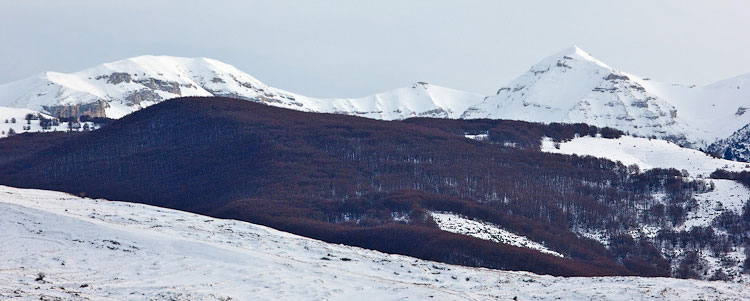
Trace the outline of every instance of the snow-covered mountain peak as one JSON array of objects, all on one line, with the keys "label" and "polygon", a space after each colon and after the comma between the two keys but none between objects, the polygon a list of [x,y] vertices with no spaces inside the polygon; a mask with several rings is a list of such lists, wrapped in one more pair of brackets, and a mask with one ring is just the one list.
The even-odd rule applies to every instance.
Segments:
[{"label": "snow-covered mountain peak", "polygon": [[545,122],[585,122],[600,126],[630,127],[637,133],[639,128],[661,126],[668,124],[676,124],[673,108],[645,90],[634,76],[617,71],[586,53],[578,47],[574,46],[541,61],[508,85],[498,90],[497,95],[488,98],[478,105],[469,109],[462,117],[469,118],[493,118],[516,119]]},{"label": "snow-covered mountain peak", "polygon": [[224,96],[260,102],[270,105],[303,111],[337,113],[382,119],[398,119],[421,116],[432,117],[458,117],[466,108],[481,101],[482,96],[419,82],[408,88],[397,89],[362,98],[343,98],[320,99],[308,97],[268,86],[257,79],[233,66],[217,60],[202,57],[196,58],[145,55],[107,63],[74,73],[45,72],[38,76],[6,84],[0,86],[0,106],[31,109],[59,117],[87,115],[95,117],[119,118],[130,113],[167,99],[183,96]]},{"label": "snow-covered mountain peak", "polygon": [[206,96],[217,95],[251,99],[258,99],[262,97],[275,100],[286,105],[292,105],[290,101],[282,101],[291,98],[290,93],[280,90],[266,91],[267,86],[256,79],[232,66],[213,59],[201,58],[188,58],[147,55],[111,62],[73,73],[45,72],[39,76],[10,83],[0,86],[0,105],[41,111],[62,117],[84,115],[116,118],[166,99],[182,96]]},{"label": "snow-covered mountain peak", "polygon": [[203,57],[196,57],[192,58],[157,55],[142,55],[106,63],[87,70],[97,70],[127,72],[135,73],[140,72],[150,73],[151,72],[173,73],[182,72],[190,72],[193,67],[201,65],[206,66],[212,66],[218,69],[223,69],[233,71],[240,71],[230,65],[214,59]]},{"label": "snow-covered mountain peak", "polygon": [[564,72],[566,69],[581,68],[597,68],[597,67],[605,69],[613,70],[613,69],[601,61],[595,58],[585,51],[577,46],[573,45],[555,54],[541,60],[536,64],[530,68],[530,72],[545,72],[557,68],[561,68],[560,70]]},{"label": "snow-covered mountain peak", "polygon": [[[553,105],[552,100],[566,106],[574,105],[583,98],[582,96],[592,91],[590,85],[599,85],[603,81],[630,80],[630,75],[617,71],[576,46],[572,46],[541,60],[518,78],[497,91],[497,95],[507,94],[509,92],[525,96],[534,91],[560,95],[556,97],[545,97],[544,103],[540,102],[539,105]],[[583,84],[587,87],[579,87],[576,91],[570,90],[571,83],[576,84]],[[556,94],[562,91],[570,93],[562,95]],[[522,97],[528,101],[529,97]]]},{"label": "snow-covered mountain peak", "polygon": [[750,104],[750,76],[740,76],[700,88],[694,86],[662,83],[617,70],[595,58],[574,45],[556,54],[542,60],[509,84],[499,89],[496,95],[487,98],[479,104],[468,109],[461,118],[484,118],[511,119],[541,122],[560,122],[585,123],[616,128],[636,135],[668,139],[686,146],[703,147],[718,139],[725,137],[750,122],[750,116],[733,116],[737,112],[742,112],[743,104]]}]

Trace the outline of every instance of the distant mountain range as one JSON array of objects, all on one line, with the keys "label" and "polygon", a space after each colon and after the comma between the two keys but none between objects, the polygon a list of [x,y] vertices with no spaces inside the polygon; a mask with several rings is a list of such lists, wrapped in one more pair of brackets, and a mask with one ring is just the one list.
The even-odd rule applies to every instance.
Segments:
[{"label": "distant mountain range", "polygon": [[142,56],[104,64],[75,73],[46,72],[34,77],[0,85],[0,106],[34,110],[58,117],[81,116],[118,118],[167,99],[183,96],[223,96],[251,100],[274,106],[310,112],[336,113],[388,120],[422,117],[471,119],[478,118],[507,119],[543,122],[587,123],[601,127],[613,127],[634,135],[667,139],[692,148],[705,148],[720,139],[725,139],[750,123],[750,73],[702,87],[663,83],[614,69],[575,46],[542,60],[509,84],[499,89],[496,95],[486,96],[442,87],[420,82],[407,87],[359,98],[312,98],[269,86],[233,66],[209,58],[185,58],[162,56]]},{"label": "distant mountain range", "polygon": [[440,87],[424,83],[416,83],[411,86],[366,97],[345,99],[336,98],[326,99],[312,98],[271,87],[232,66],[216,60],[205,58],[187,58],[160,56],[142,56],[105,64],[72,74],[45,72],[37,76],[0,86],[0,106],[23,108],[41,111],[57,116],[78,116],[83,114],[100,117],[118,118],[167,99],[183,96],[223,96],[257,101],[265,104],[302,111],[340,113],[378,119],[402,119],[410,117],[423,116],[443,118],[458,118],[468,107],[481,101],[481,95]]}]

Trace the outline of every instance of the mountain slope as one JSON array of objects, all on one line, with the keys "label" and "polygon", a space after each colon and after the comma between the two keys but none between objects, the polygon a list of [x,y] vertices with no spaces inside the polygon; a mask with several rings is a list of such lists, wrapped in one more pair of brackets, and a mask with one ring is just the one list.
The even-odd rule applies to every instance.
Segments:
[{"label": "mountain slope", "polygon": [[19,300],[89,299],[144,300],[244,300],[313,299],[348,300],[364,296],[378,300],[425,299],[451,300],[506,299],[598,299],[603,297],[612,300],[653,299],[694,299],[728,300],[750,298],[750,290],[743,284],[660,278],[623,277],[573,278],[543,276],[522,272],[509,272],[461,267],[322,242],[248,223],[220,219],[145,205],[74,197],[60,192],[19,189],[0,186],[0,248],[0,298]]},{"label": "mountain slope", "polygon": [[[711,190],[687,196],[695,200],[691,206],[686,207],[685,217],[682,222],[671,225],[649,223],[647,219],[627,230],[635,237],[648,237],[664,245],[663,241],[669,240],[668,232],[691,231],[696,232],[701,228],[709,228],[720,236],[727,235],[730,243],[726,245],[726,252],[716,252],[715,244],[676,244],[671,248],[661,248],[667,257],[678,258],[692,250],[698,249],[698,257],[707,275],[713,275],[718,271],[730,275],[737,281],[741,278],[748,279],[743,270],[750,251],[740,241],[747,240],[744,230],[736,230],[732,227],[747,228],[748,222],[733,221],[727,222],[729,216],[746,218],[750,217],[750,190],[739,182],[725,179],[710,179],[712,173],[718,169],[737,173],[750,170],[750,164],[715,158],[697,150],[682,148],[672,143],[661,140],[624,136],[617,139],[606,139],[599,137],[581,137],[560,143],[553,143],[550,138],[542,141],[542,151],[548,152],[592,156],[618,161],[630,166],[637,165],[639,169],[645,171],[655,168],[674,168],[682,171],[682,176],[694,179],[708,179]],[[672,260],[673,270],[679,270],[680,260]],[[648,215],[659,215],[657,211]]]},{"label": "mountain slope", "polygon": [[642,136],[664,138],[687,146],[704,147],[716,140],[726,137],[736,130],[750,122],[750,114],[743,114],[750,104],[750,75],[742,76],[703,87],[686,86],[661,83],[617,70],[603,63],[577,47],[572,47],[542,60],[511,83],[498,90],[497,94],[487,98],[479,104],[470,108],[463,114],[461,118],[484,118],[511,119],[544,122],[581,122],[603,127],[611,127]]},{"label": "mountain slope", "polygon": [[0,85],[0,106],[5,106],[43,111],[58,117],[87,115],[95,117],[118,118],[166,99],[184,96],[224,96],[256,101],[274,106],[312,112],[342,113],[380,119],[401,119],[409,117],[424,116],[446,118],[457,118],[466,108],[481,101],[481,96],[474,94],[417,82],[412,86],[361,98],[337,99],[320,99],[308,97],[271,87],[232,66],[216,60],[205,58],[186,58],[163,56],[140,56],[98,66],[74,73],[45,72],[35,77]]},{"label": "mountain slope", "polygon": [[719,140],[712,144],[707,148],[707,152],[719,155],[726,159],[745,162],[750,162],[750,123],[744,127],[738,130],[730,136],[724,139]]}]

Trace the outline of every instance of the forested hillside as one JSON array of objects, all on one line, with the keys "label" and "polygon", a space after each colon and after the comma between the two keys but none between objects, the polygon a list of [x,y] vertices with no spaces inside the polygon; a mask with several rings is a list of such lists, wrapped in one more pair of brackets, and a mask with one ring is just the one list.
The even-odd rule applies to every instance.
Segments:
[{"label": "forested hillside", "polygon": [[[712,189],[701,180],[683,178],[678,170],[651,169],[645,172],[603,159],[538,152],[542,136],[562,140],[584,135],[620,136],[621,132],[584,125],[545,125],[515,121],[414,119],[403,121],[380,121],[350,116],[299,112],[238,100],[214,97],[173,99],[136,112],[98,130],[64,137],[24,134],[0,140],[0,151],[14,159],[0,161],[0,184],[65,191],[79,195],[143,203],[244,220],[319,239],[451,263],[561,275],[627,275],[670,276],[670,262],[648,240],[633,240],[618,234],[645,220],[666,224],[680,224],[694,193]],[[439,230],[428,212],[449,212],[492,223],[541,243],[564,258]],[[609,249],[597,241],[581,237],[572,230],[584,228],[613,234]],[[664,194],[664,198],[653,198],[654,193]],[[467,139],[467,135],[487,140]]]}]

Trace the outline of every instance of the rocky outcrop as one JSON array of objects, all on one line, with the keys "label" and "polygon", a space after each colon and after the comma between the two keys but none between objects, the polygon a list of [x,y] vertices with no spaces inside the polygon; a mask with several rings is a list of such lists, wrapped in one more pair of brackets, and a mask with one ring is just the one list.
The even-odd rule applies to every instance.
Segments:
[{"label": "rocky outcrop", "polygon": [[178,95],[182,95],[180,88],[180,84],[176,82],[172,81],[167,81],[150,78],[148,79],[141,80],[135,81],[138,83],[150,89],[163,91]]},{"label": "rocky outcrop", "polygon": [[612,73],[610,73],[607,77],[603,78],[606,80],[611,81],[621,80],[622,81],[626,81],[630,80],[629,77],[628,77],[624,75],[620,75]]},{"label": "rocky outcrop", "polygon": [[151,102],[157,102],[163,100],[163,99],[159,94],[154,91],[150,89],[142,89],[137,91],[132,92],[124,97],[124,99],[128,105],[138,105],[142,102],[146,101]]},{"label": "rocky outcrop", "polygon": [[[108,84],[117,85],[121,83],[128,83],[132,82],[140,84],[147,88],[154,90],[158,90],[167,92],[178,95],[182,95],[180,88],[181,85],[178,82],[162,80],[151,78],[135,80],[131,74],[123,72],[114,72],[107,75],[101,75],[94,78],[97,80],[102,80],[106,79]],[[186,87],[192,87],[192,84],[187,84]],[[216,77],[213,82],[216,82]]]},{"label": "rocky outcrop", "polygon": [[132,81],[130,73],[116,72],[111,74],[107,77],[102,77],[104,78],[108,78],[107,83],[115,85],[124,82],[128,83]]},{"label": "rocky outcrop", "polygon": [[738,109],[735,114],[735,116],[741,116],[745,114],[748,110],[748,107],[744,107],[740,106],[742,107],[738,107]]},{"label": "rocky outcrop", "polygon": [[92,117],[106,117],[105,108],[108,106],[107,103],[101,100],[96,101],[91,103],[70,105],[43,106],[43,109],[49,114],[57,118],[64,118],[73,117],[78,118],[83,115],[86,115]]},{"label": "rocky outcrop", "polygon": [[444,118],[449,118],[449,112],[448,112],[442,108],[436,108],[434,109],[422,112],[418,114],[417,115],[421,117]]}]

